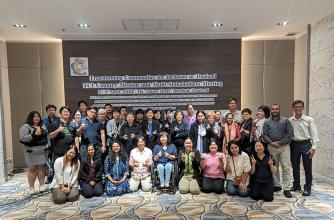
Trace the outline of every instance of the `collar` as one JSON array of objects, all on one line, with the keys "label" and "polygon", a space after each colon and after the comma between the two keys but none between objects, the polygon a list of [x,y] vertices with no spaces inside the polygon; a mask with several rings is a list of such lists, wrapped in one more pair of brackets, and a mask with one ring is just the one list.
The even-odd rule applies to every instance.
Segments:
[{"label": "collar", "polygon": [[272,121],[280,121],[281,117],[280,115],[277,119],[275,119],[271,117],[270,117]]},{"label": "collar", "polygon": [[307,119],[306,115],[302,114],[302,115],[298,120],[295,116],[295,115],[291,118],[296,121],[302,120],[306,120]]},{"label": "collar", "polygon": [[147,149],[147,147],[144,147],[143,151],[140,151],[138,147],[135,148],[137,152],[142,153],[146,153]]}]

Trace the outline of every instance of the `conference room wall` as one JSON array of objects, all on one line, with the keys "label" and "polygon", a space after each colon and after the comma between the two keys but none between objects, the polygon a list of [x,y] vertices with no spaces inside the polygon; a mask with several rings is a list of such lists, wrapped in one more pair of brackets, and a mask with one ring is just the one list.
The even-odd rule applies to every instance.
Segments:
[{"label": "conference room wall", "polygon": [[26,167],[24,159],[22,144],[19,143],[19,136],[18,131],[20,127],[24,122],[28,113],[33,110],[36,110],[45,116],[45,106],[51,103],[57,106],[64,105],[64,87],[62,65],[62,52],[61,43],[7,43],[8,66],[9,74],[9,82],[10,92],[12,132],[13,152],[13,160],[15,168]]},{"label": "conference room wall", "polygon": [[0,134],[0,182],[4,182],[7,172],[7,168],[12,170],[12,160],[11,160],[13,152],[12,151],[12,136],[10,116],[10,104],[9,93],[8,76],[8,72],[7,53],[6,42],[0,40],[0,115],[1,119]]},{"label": "conference room wall", "polygon": [[291,103],[294,98],[294,40],[258,40],[254,41],[242,41],[242,58],[241,81],[241,108],[250,107],[254,113],[254,118],[258,107],[263,104],[271,105],[272,104],[277,103],[281,105],[281,114],[285,116],[291,116]]},{"label": "conference room wall", "polygon": [[314,119],[317,124],[320,142],[313,161],[314,169],[314,173],[322,175],[329,178],[334,179],[334,153],[333,149],[334,137],[333,133],[334,127],[333,120],[334,122],[334,82],[334,61],[333,57],[334,51],[334,12],[332,14],[316,23],[312,25],[311,29],[310,56],[310,71],[309,94],[309,113]]},{"label": "conference room wall", "polygon": [[299,99],[304,101],[305,102],[305,106],[306,108],[308,104],[307,97],[307,89],[308,91],[307,82],[307,34],[305,34],[296,39],[295,42],[295,56],[294,77],[294,100]]}]

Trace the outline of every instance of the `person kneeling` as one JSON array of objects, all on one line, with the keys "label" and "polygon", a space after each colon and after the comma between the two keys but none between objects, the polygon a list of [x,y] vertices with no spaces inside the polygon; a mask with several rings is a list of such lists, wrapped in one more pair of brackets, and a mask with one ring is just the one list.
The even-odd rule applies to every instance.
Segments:
[{"label": "person kneeling", "polygon": [[225,180],[224,171],[224,164],[225,156],[222,152],[218,152],[218,146],[215,139],[211,139],[209,149],[209,153],[207,154],[202,154],[200,164],[202,171],[204,171],[204,174],[202,182],[202,192],[209,193],[213,192],[219,194],[223,193],[224,191],[224,178]]},{"label": "person kneeling", "polygon": [[54,177],[52,183],[50,184],[51,192],[53,196],[54,202],[57,204],[62,204],[66,202],[66,201],[73,202],[79,199],[78,182],[77,180],[80,167],[80,162],[78,159],[78,149],[72,145],[66,152],[64,156],[57,158],[54,164]]},{"label": "person kneeling", "polygon": [[196,195],[200,193],[199,183],[200,171],[199,167],[200,161],[200,155],[199,151],[193,148],[193,144],[191,139],[187,138],[184,143],[184,150],[179,151],[178,159],[179,177],[178,175],[179,191],[182,195],[183,194],[190,192],[191,194]]},{"label": "person kneeling", "polygon": [[255,142],[255,151],[251,157],[251,162],[252,164],[251,173],[250,196],[256,200],[262,199],[265,201],[272,201],[274,193],[273,180],[273,176],[276,172],[276,166],[275,168],[276,163],[268,151],[261,142]]},{"label": "person kneeling", "polygon": [[112,143],[112,148],[105,160],[104,164],[104,168],[106,180],[106,195],[111,196],[118,196],[128,192],[129,190],[129,183],[126,177],[129,175],[128,158],[127,154],[119,142],[116,141]]},{"label": "person kneeling", "polygon": [[141,185],[142,191],[147,192],[151,190],[152,189],[151,174],[150,170],[152,163],[152,152],[150,148],[145,147],[145,141],[144,137],[138,137],[136,140],[137,144],[136,142],[137,147],[131,150],[130,156],[130,160],[129,164],[132,169],[133,169],[129,183],[130,185],[130,191],[134,192],[138,190],[140,183]]},{"label": "person kneeling", "polygon": [[87,153],[88,157],[87,158],[83,158],[80,169],[79,177],[79,181],[81,189],[81,194],[86,198],[90,198],[94,196],[101,196],[103,193],[103,187],[102,178],[103,166],[101,158],[97,154],[95,148],[93,144],[89,144],[87,148]]},{"label": "person kneeling", "polygon": [[227,173],[227,185],[226,189],[228,194],[232,196],[237,195],[241,197],[247,197],[249,193],[249,174],[251,167],[249,156],[244,152],[242,152],[240,148],[235,141],[230,141],[228,145],[228,154],[226,161],[226,165],[225,170]]}]

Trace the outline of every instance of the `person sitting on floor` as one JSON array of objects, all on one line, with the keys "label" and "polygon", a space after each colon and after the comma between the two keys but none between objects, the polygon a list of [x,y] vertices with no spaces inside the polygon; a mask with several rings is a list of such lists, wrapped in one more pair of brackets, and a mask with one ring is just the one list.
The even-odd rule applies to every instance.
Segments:
[{"label": "person sitting on floor", "polygon": [[150,148],[145,147],[145,138],[141,136],[136,139],[136,143],[137,147],[131,150],[130,157],[129,165],[132,169],[130,181],[129,180],[130,187],[130,191],[137,191],[139,187],[140,183],[141,185],[142,191],[147,192],[151,190],[152,188],[151,174],[150,169],[153,162],[152,159],[152,152]]},{"label": "person sitting on floor", "polygon": [[187,138],[184,142],[184,149],[179,151],[178,160],[178,166],[179,172],[178,179],[179,191],[182,195],[183,194],[190,192],[191,194],[196,195],[200,193],[199,182],[200,184],[200,154],[198,150],[193,148],[193,144],[191,139]]},{"label": "person sitting on floor", "polygon": [[127,177],[129,174],[128,158],[127,154],[119,142],[116,141],[112,143],[112,148],[105,160],[104,165],[104,169],[106,180],[106,185],[105,183],[106,191],[107,196],[118,196],[123,194],[129,192],[129,183]]},{"label": "person sitting on floor", "polygon": [[54,177],[52,182],[49,187],[53,196],[54,202],[57,204],[62,204],[67,201],[72,202],[78,200],[80,195],[78,189],[78,177],[80,166],[79,155],[77,147],[72,144],[69,149],[66,151],[64,156],[57,158],[54,164]]},{"label": "person sitting on floor", "polygon": [[225,178],[224,171],[224,164],[225,156],[222,152],[218,152],[218,146],[215,139],[212,138],[209,143],[209,153],[207,154],[203,153],[201,156],[200,165],[202,170],[204,174],[202,182],[202,192],[209,193],[213,192],[219,194],[223,193],[224,191],[224,182]]},{"label": "person sitting on floor", "polygon": [[274,193],[273,182],[273,176],[276,172],[276,162],[272,157],[267,149],[265,148],[263,143],[259,141],[255,143],[255,151],[251,157],[251,163],[252,165],[250,173],[251,174],[250,189],[250,195],[253,199],[257,200],[262,199],[265,201],[272,201]]},{"label": "person sitting on floor", "polygon": [[88,157],[87,158],[83,158],[80,169],[79,177],[79,181],[81,189],[81,194],[86,198],[90,198],[94,196],[101,196],[103,193],[102,172],[103,174],[103,164],[100,156],[95,149],[94,145],[93,144],[89,144],[87,148],[87,153]]},{"label": "person sitting on floor", "polygon": [[227,184],[226,189],[228,194],[232,196],[234,195],[238,195],[241,197],[247,197],[249,192],[249,174],[251,167],[249,156],[244,152],[240,148],[236,142],[237,141],[230,141],[228,145],[228,155],[226,161],[226,165],[225,170],[227,173]]}]

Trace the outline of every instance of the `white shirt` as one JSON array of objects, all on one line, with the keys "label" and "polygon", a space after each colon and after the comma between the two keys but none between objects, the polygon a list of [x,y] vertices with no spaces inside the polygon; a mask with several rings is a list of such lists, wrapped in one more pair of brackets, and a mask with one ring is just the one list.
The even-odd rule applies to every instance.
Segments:
[{"label": "white shirt", "polygon": [[140,151],[138,147],[135,148],[130,151],[130,159],[129,163],[131,163],[135,160],[137,162],[139,162],[139,166],[138,167],[134,167],[133,170],[132,175],[136,175],[138,177],[145,177],[149,175],[151,175],[152,174],[148,171],[146,166],[143,166],[144,163],[145,165],[147,160],[151,161],[148,163],[152,164],[152,150],[146,147],[145,147],[143,151]]},{"label": "white shirt", "polygon": [[293,128],[294,136],[293,140],[296,141],[310,140],[312,144],[312,149],[316,149],[317,146],[319,141],[318,133],[316,125],[313,118],[309,116],[307,116],[303,114],[300,119],[295,118],[295,116],[289,118],[289,120]]},{"label": "white shirt", "polygon": [[[248,155],[244,152],[240,153],[242,154],[238,154],[238,156],[230,157],[230,159],[229,163],[231,168],[231,172],[228,172],[227,175],[226,179],[233,181],[235,176],[241,176],[243,172],[247,173],[250,172],[251,168],[250,160]],[[249,183],[249,179],[248,177],[247,183]],[[234,160],[234,165],[233,167],[233,162]],[[224,165],[226,166],[226,164]],[[226,169],[226,167],[224,168]],[[234,168],[235,166],[235,170]],[[233,160],[232,159],[233,157]]]},{"label": "white shirt", "polygon": [[54,164],[54,172],[55,172],[53,180],[49,187],[52,188],[58,188],[60,184],[68,184],[68,186],[74,187],[78,187],[78,183],[77,179],[80,168],[80,161],[78,161],[78,166],[77,170],[74,170],[74,166],[72,169],[70,162],[68,162],[64,171],[63,170],[63,157],[59,157],[61,158],[57,158]]}]

